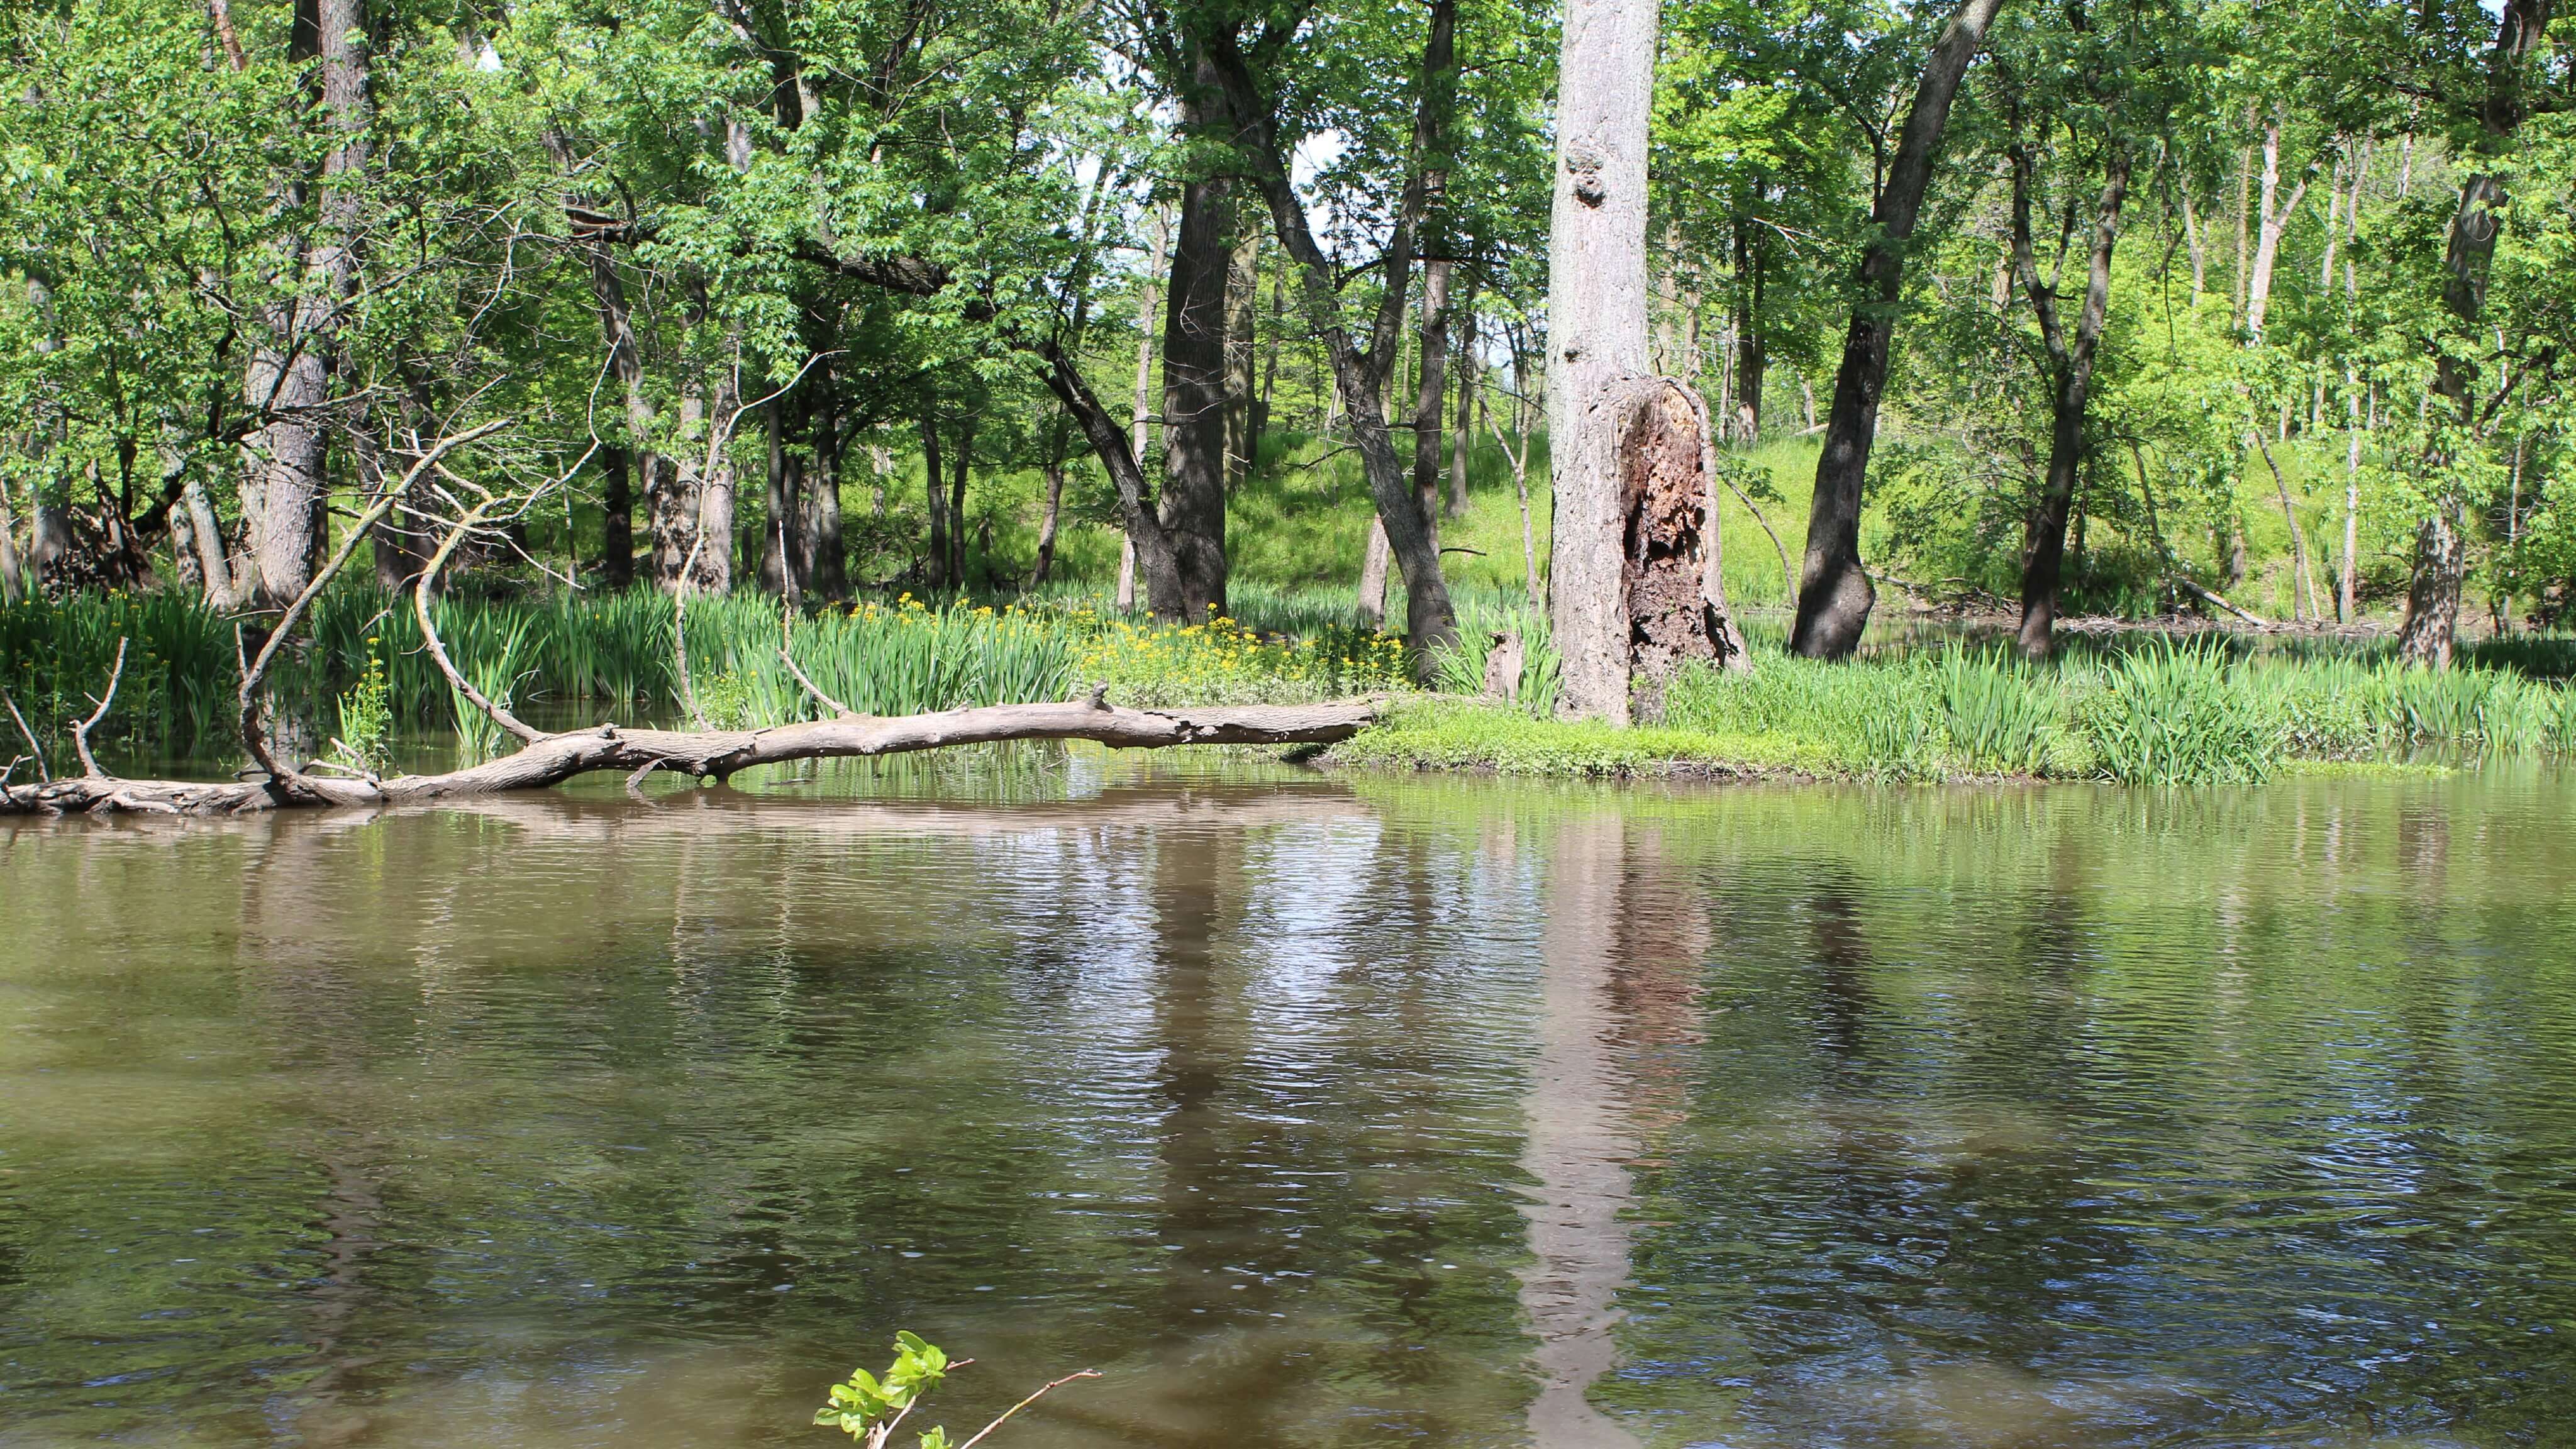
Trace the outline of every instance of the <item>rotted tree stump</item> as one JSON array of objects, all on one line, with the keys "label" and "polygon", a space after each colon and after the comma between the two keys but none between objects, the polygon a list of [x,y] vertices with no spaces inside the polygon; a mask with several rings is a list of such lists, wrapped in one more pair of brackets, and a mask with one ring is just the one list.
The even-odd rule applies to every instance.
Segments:
[{"label": "rotted tree stump", "polygon": [[1726,602],[1721,572],[1721,540],[1715,520],[1717,478],[1711,425],[1703,400],[1688,385],[1667,376],[1621,381],[1605,401],[1614,475],[1621,487],[1620,611],[1625,618],[1626,666],[1647,714],[1659,713],[1662,690],[1686,663],[1695,660],[1727,668],[1749,667],[1745,644]]}]

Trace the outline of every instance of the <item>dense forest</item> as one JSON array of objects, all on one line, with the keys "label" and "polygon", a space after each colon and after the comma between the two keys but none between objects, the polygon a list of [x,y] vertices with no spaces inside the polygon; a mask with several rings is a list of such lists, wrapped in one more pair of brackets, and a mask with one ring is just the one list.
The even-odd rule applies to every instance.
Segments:
[{"label": "dense forest", "polygon": [[[1039,0],[50,0],[8,8],[0,201],[0,593],[181,590],[227,612],[281,607],[360,524],[377,580],[397,589],[448,547],[456,570],[519,586],[781,594],[794,601],[1018,591],[1081,572],[1163,619],[1221,613],[1246,529],[1229,507],[1260,477],[1361,474],[1377,515],[1349,579],[1338,547],[1286,582],[1357,584],[1363,622],[1388,618],[1392,574],[1418,645],[1450,628],[1443,559],[1518,581],[1524,560],[1441,547],[1441,527],[1513,457],[1546,525],[1549,316],[1550,198],[1586,186],[1583,146],[1558,135],[1559,17],[1490,0],[1075,5]],[[1647,214],[1651,366],[1703,396],[1745,557],[1803,552],[1794,648],[1847,653],[1881,586],[2021,604],[2024,648],[2045,654],[2055,614],[2233,610],[2250,574],[2297,620],[2400,619],[2411,657],[2447,662],[2456,620],[2556,622],[2576,576],[2576,521],[2563,506],[2576,283],[2576,136],[2547,0],[2481,7],[2328,0],[1968,0],[1956,10],[1833,1],[1672,0],[1655,25]]]}]

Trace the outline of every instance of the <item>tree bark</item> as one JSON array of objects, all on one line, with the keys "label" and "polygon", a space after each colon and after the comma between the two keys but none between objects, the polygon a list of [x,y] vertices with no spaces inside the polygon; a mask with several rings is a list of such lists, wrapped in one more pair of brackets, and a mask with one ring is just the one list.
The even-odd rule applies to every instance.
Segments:
[{"label": "tree bark", "polygon": [[1738,216],[1733,227],[1735,270],[1733,331],[1735,335],[1733,433],[1737,442],[1748,448],[1759,444],[1764,380],[1768,361],[1764,321],[1764,303],[1767,244],[1751,218]]},{"label": "tree bark", "polygon": [[1383,521],[1372,514],[1365,541],[1357,591],[1357,615],[1360,626],[1372,630],[1382,630],[1385,623],[1390,564],[1389,544]]},{"label": "tree bark", "polygon": [[1630,714],[1631,632],[1626,587],[1627,480],[1612,443],[1628,420],[1608,404],[1621,383],[1649,373],[1646,236],[1648,135],[1659,6],[1653,0],[1569,0],[1563,23],[1548,278],[1549,414],[1554,505],[1550,589],[1552,640],[1561,657],[1560,712],[1626,723]]},{"label": "tree bark", "polygon": [[1437,544],[1437,520],[1442,510],[1440,484],[1445,445],[1450,263],[1435,259],[1425,263],[1419,354],[1419,379],[1413,421],[1416,443],[1413,470],[1416,497]]},{"label": "tree bark", "polygon": [[838,601],[847,597],[849,590],[840,490],[842,445],[837,416],[838,396],[835,373],[828,361],[821,365],[814,387],[814,404],[811,408],[812,456],[805,509],[808,587],[819,598]]},{"label": "tree bark", "polygon": [[0,788],[0,814],[55,814],[96,811],[177,814],[234,814],[278,808],[365,807],[427,803],[547,788],[590,773],[619,772],[636,782],[655,770],[719,782],[748,768],[818,759],[872,757],[953,746],[1020,740],[1087,740],[1119,748],[1159,748],[1177,745],[1331,743],[1349,738],[1377,718],[1379,705],[1366,699],[1301,705],[1144,710],[1110,706],[1096,697],[1068,702],[1003,705],[893,718],[853,716],[746,731],[695,733],[603,727],[567,734],[541,735],[513,755],[442,775],[339,780],[290,771],[273,784],[125,780],[104,776]]},{"label": "tree bark", "polygon": [[2106,318],[2112,259],[2132,164],[2126,146],[2115,138],[2109,146],[2088,259],[2087,286],[2071,337],[2059,315],[2054,287],[2038,274],[2031,235],[2032,162],[2017,135],[2011,148],[2014,177],[2012,226],[2015,266],[2041,329],[2051,387],[2052,431],[2050,455],[2043,494],[2026,521],[2019,646],[2026,658],[2043,659],[2052,653],[2068,518],[2086,446],[2084,424],[2098,341]]},{"label": "tree bark", "polygon": [[1455,365],[1457,401],[1450,445],[1448,515],[1461,518],[1469,511],[1469,457],[1475,441],[1474,412],[1482,368],[1476,352],[1479,344],[1474,287],[1471,283],[1455,319],[1459,340]]},{"label": "tree bark", "polygon": [[946,509],[949,527],[949,580],[952,587],[963,590],[968,584],[967,560],[966,496],[973,457],[979,414],[977,408],[969,407],[961,415],[956,447],[951,457],[951,478]]},{"label": "tree bark", "polygon": [[1227,277],[1225,316],[1226,472],[1225,491],[1229,497],[1250,478],[1256,459],[1257,286],[1262,235],[1256,211],[1237,204],[1236,230]]},{"label": "tree bark", "polygon": [[1857,274],[1858,296],[1846,335],[1816,476],[1792,649],[1810,658],[1843,658],[1856,649],[1874,601],[1874,589],[1858,553],[1858,530],[1867,470],[1902,290],[1905,252],[1918,219],[1953,98],[2000,5],[2000,0],[1963,0],[1926,62],[1873,214],[1874,230]]},{"label": "tree bark", "polygon": [[1573,0],[1566,15],[1560,65],[1557,161],[1550,234],[1549,309],[1551,447],[1555,496],[1550,603],[1552,641],[1561,658],[1560,712],[1627,723],[1636,678],[1658,687],[1690,658],[1745,665],[1743,645],[1726,611],[1718,565],[1714,439],[1705,405],[1685,381],[1648,375],[1647,152],[1658,8],[1651,0]]},{"label": "tree bark", "polygon": [[920,422],[923,450],[929,536],[924,578],[926,588],[936,591],[947,587],[948,530],[943,492],[943,448],[935,403],[929,390],[925,386]]},{"label": "tree bark", "polygon": [[2279,146],[2282,121],[2277,113],[2265,123],[2259,193],[2261,210],[2251,270],[2246,291],[2245,327],[2253,345],[2262,344],[2272,286],[2283,236],[2310,183],[2303,174],[2285,202],[2279,199]]},{"label": "tree bark", "polygon": [[[1237,216],[1231,177],[1196,177],[1184,185],[1180,221],[1172,250],[1163,337],[1163,403],[1165,448],[1159,519],[1173,541],[1175,569],[1159,574],[1149,567],[1145,579],[1147,607],[1155,618],[1201,623],[1226,603],[1225,498],[1229,467],[1227,304]],[[1211,124],[1205,107],[1184,104],[1184,126],[1195,130]]]}]

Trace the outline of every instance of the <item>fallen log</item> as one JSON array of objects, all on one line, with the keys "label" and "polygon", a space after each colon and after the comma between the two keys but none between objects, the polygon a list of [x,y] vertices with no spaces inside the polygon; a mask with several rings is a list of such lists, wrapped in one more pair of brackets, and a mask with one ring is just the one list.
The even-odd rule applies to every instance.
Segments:
[{"label": "fallen log", "polygon": [[128,780],[99,773],[27,785],[0,785],[0,814],[114,813],[229,814],[284,808],[374,807],[544,789],[587,774],[619,772],[634,786],[656,770],[716,781],[755,767],[818,759],[875,757],[958,745],[1030,740],[1085,740],[1117,748],[1155,748],[1195,744],[1325,744],[1347,739],[1378,717],[1379,705],[1371,698],[1293,705],[1146,710],[1109,705],[1097,689],[1087,700],[980,707],[900,717],[841,715],[832,719],[741,731],[682,732],[613,726],[537,736],[515,754],[438,775],[342,778],[292,770],[228,783]]}]

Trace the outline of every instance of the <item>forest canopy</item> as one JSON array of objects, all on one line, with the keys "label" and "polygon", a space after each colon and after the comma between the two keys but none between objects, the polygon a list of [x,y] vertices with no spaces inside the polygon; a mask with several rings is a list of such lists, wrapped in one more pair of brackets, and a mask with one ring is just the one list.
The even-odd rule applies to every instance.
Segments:
[{"label": "forest canopy", "polygon": [[[1008,591],[1123,567],[1157,617],[1205,619],[1247,557],[1244,490],[1351,452],[1371,510],[1359,618],[1382,620],[1392,573],[1418,644],[1452,629],[1440,521],[1467,508],[1475,440],[1530,435],[1546,414],[1548,210],[1557,184],[1558,16],[1491,0],[1066,5],[1038,0],[47,0],[7,9],[0,136],[0,595],[173,588],[232,612],[282,608],[371,501],[416,474],[365,542],[381,585],[404,587],[486,492],[453,570],[493,587],[765,591],[809,604],[901,592]],[[1658,17],[1649,165],[1650,365],[1704,395],[1734,491],[1788,559],[1811,464],[1783,443],[1819,444],[1798,638],[1841,569],[1865,616],[1873,581],[2032,606],[2132,615],[2195,608],[2266,579],[2257,607],[2324,621],[2400,613],[2410,654],[2439,662],[2460,610],[2555,623],[2576,577],[2566,377],[2576,286],[2576,122],[2547,0],[2488,9],[2343,0],[1983,0],[1958,9],[1821,1],[1670,0]],[[1908,151],[1945,53],[1958,62],[1926,147]],[[493,421],[507,426],[425,470],[430,449]]]}]

